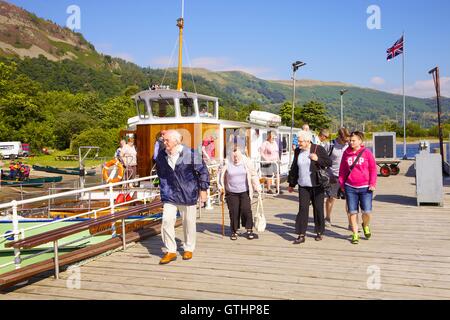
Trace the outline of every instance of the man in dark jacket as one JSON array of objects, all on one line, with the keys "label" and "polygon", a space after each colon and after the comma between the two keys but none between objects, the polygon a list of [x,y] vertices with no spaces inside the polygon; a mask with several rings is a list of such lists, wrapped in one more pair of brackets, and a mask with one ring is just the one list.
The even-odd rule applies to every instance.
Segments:
[{"label": "man in dark jacket", "polygon": [[207,198],[207,190],[209,187],[209,175],[207,167],[203,161],[201,155],[195,152],[191,149],[181,144],[181,134],[175,130],[169,130],[164,133],[163,138],[165,149],[159,151],[156,161],[157,174],[160,181],[160,188],[161,200],[163,203],[162,239],[166,248],[166,255],[161,259],[160,264],[165,264],[169,263],[177,258],[176,252],[177,248],[175,237],[175,227],[177,211],[179,211],[182,217],[184,233],[184,247],[183,260],[191,260],[196,242],[196,205],[200,195],[201,202],[206,202]]}]

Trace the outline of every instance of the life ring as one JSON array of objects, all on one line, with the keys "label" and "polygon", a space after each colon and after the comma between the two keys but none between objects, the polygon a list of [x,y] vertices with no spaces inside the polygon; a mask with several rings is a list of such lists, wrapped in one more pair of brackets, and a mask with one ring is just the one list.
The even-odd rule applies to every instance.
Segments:
[{"label": "life ring", "polygon": [[[122,163],[118,160],[116,158],[105,163],[103,168],[102,171],[103,180],[107,183],[116,183],[122,180],[122,179],[124,175],[124,167]],[[114,166],[118,167],[117,168],[117,175],[111,179],[108,168],[110,168]]]}]

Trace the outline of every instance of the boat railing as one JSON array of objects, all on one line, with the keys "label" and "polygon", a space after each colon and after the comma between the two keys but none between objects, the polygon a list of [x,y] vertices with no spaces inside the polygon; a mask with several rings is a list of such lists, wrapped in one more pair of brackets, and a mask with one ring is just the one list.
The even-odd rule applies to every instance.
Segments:
[{"label": "boat railing", "polygon": [[[93,216],[95,220],[99,212],[110,210],[112,216],[117,208],[137,202],[142,201],[145,203],[155,198],[159,195],[157,192],[151,192],[148,198],[142,198],[134,199],[121,203],[115,203],[115,197],[114,188],[124,186],[133,183],[139,183],[147,181],[153,186],[153,180],[158,176],[148,176],[150,177],[139,178],[131,180],[97,186],[50,195],[18,201],[14,200],[8,203],[0,204],[0,209],[8,209],[12,210],[12,226],[13,230],[2,235],[3,239],[8,240],[18,241],[19,239],[24,240],[26,236],[30,231],[43,228],[52,225],[70,220],[78,219],[84,216],[88,217]],[[49,201],[54,199],[103,190],[109,191],[109,206],[102,208],[98,208],[72,216],[65,218],[42,223],[28,228],[23,228],[19,229],[19,223],[21,220],[18,214],[18,208],[23,205]],[[21,261],[32,258],[38,255],[46,253],[50,251],[54,251],[56,257],[58,249],[80,241],[95,235],[94,235],[71,241],[43,251],[27,257],[21,260],[19,248],[14,248],[14,257],[13,261],[0,266],[0,270],[14,264],[16,269],[21,268]],[[111,224],[112,237],[116,237],[115,226],[115,222]],[[125,222],[123,219],[123,239],[125,248]],[[99,233],[105,233],[104,229]]]},{"label": "boat railing", "polygon": [[[207,165],[208,170],[210,177],[210,186],[208,190],[207,191],[207,200],[204,208],[207,210],[212,210],[213,208],[212,204],[216,203],[219,204],[220,202],[220,192],[218,186],[219,173],[219,169],[221,165],[220,163],[213,163],[215,164],[211,164]],[[199,214],[201,218],[201,204],[200,206]]]},{"label": "boat railing", "polygon": [[[276,161],[253,160],[254,167],[255,167],[258,173],[262,189],[262,195],[266,194],[268,195],[275,196],[279,195],[280,191],[280,160]],[[271,177],[267,176],[263,176],[263,173],[260,166],[265,164],[275,164],[276,168],[276,172],[272,174],[272,176]],[[271,180],[275,179],[276,181],[276,192],[274,193],[268,194],[270,193],[265,193],[265,190],[264,186],[268,179],[272,179]]]}]

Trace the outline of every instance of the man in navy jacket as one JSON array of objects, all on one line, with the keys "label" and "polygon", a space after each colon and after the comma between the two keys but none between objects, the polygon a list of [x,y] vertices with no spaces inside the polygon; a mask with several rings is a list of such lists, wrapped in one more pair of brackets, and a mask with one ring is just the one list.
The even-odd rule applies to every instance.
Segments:
[{"label": "man in navy jacket", "polygon": [[209,175],[207,167],[200,154],[189,148],[181,144],[182,136],[177,130],[168,130],[164,133],[163,140],[165,149],[159,151],[156,161],[157,175],[159,175],[161,200],[163,202],[162,237],[167,252],[160,262],[160,264],[165,264],[169,263],[177,258],[176,252],[177,248],[175,237],[175,227],[177,211],[179,211],[182,217],[184,233],[183,260],[191,260],[196,242],[196,206],[200,195],[201,202],[206,202],[207,198],[207,190],[209,187]]}]

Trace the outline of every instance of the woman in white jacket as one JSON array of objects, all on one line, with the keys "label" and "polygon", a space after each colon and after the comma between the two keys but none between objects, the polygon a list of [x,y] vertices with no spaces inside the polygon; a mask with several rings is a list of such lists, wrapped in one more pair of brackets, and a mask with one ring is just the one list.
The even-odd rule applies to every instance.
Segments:
[{"label": "woman in white jacket", "polygon": [[254,239],[253,228],[253,223],[251,207],[251,201],[254,191],[261,193],[261,188],[258,175],[251,162],[246,156],[242,154],[238,148],[235,148],[231,155],[231,161],[226,158],[224,166],[220,169],[219,187],[222,193],[225,192],[225,197],[229,211],[230,218],[231,240],[237,240],[237,231],[240,227],[240,220],[247,231],[246,235],[249,240]]}]

